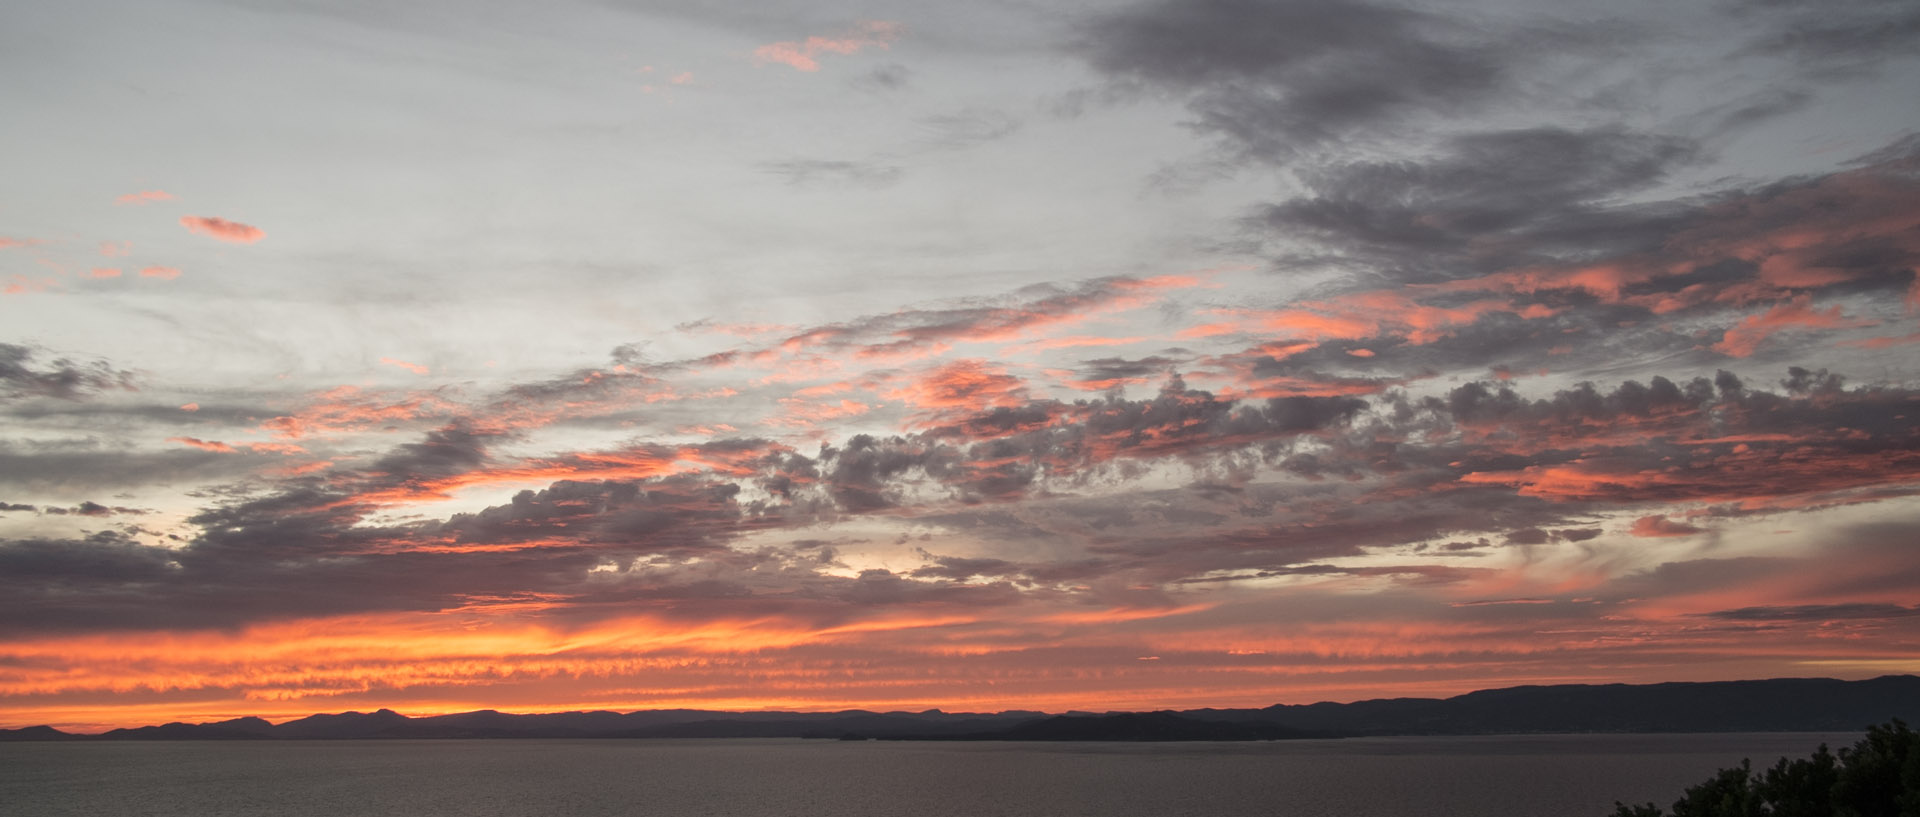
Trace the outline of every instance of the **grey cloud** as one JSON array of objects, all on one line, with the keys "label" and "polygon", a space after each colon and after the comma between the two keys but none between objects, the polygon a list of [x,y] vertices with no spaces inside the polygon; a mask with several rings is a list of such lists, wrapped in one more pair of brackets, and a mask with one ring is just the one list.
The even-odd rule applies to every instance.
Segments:
[{"label": "grey cloud", "polygon": [[877,189],[893,185],[904,177],[904,170],[900,166],[881,162],[808,159],[792,159],[762,163],[759,167],[762,171],[780,177],[790,186]]},{"label": "grey cloud", "polygon": [[711,551],[755,526],[756,509],[737,502],[740,486],[731,482],[682,476],[646,481],[561,481],[539,491],[521,491],[508,503],[473,513],[457,514],[442,523],[429,524],[422,531],[428,535],[447,534],[460,544],[566,543],[612,555],[669,555],[682,558]]},{"label": "grey cloud", "polygon": [[87,441],[44,444],[0,441],[0,485],[50,492],[87,492],[155,485],[174,485],[195,481],[210,482],[244,477],[260,465],[257,459],[182,447],[157,451],[139,450]]},{"label": "grey cloud", "polygon": [[1087,24],[1076,49],[1094,68],[1118,80],[1186,95],[1200,129],[1223,136],[1247,156],[1279,161],[1361,127],[1418,112],[1456,116],[1473,110],[1512,86],[1517,66],[1534,56],[1567,50],[1579,40],[1568,33],[1544,27],[1496,30],[1406,7],[1344,0],[1261,1],[1256,0],[1159,1],[1103,16]]},{"label": "grey cloud", "polygon": [[0,342],[0,401],[40,397],[78,401],[104,390],[134,390],[134,375],[130,372],[116,369],[103,360],[79,362],[66,358],[57,358],[43,365],[34,363],[38,353],[29,347]]},{"label": "grey cloud", "polygon": [[905,66],[895,63],[887,63],[873,68],[849,80],[850,84],[859,89],[870,91],[889,92],[903,90],[909,85],[913,72]]},{"label": "grey cloud", "polygon": [[376,473],[404,482],[461,474],[479,468],[487,459],[486,443],[492,438],[458,425],[427,432],[422,442],[399,444],[392,452],[378,460],[372,468]]},{"label": "grey cloud", "polygon": [[983,108],[968,108],[953,113],[923,118],[919,121],[926,133],[925,140],[930,147],[941,149],[962,149],[1008,137],[1019,130],[1022,122],[1002,110]]},{"label": "grey cloud", "polygon": [[811,327],[786,339],[786,343],[804,346],[821,345],[837,348],[864,347],[874,351],[906,352],[943,342],[987,336],[1000,337],[1036,325],[1080,315],[1128,295],[1139,282],[1128,277],[1107,277],[1083,280],[1067,285],[1049,283],[1027,286],[1007,296],[963,299],[936,308],[912,308],[890,313],[864,315],[848,321]]},{"label": "grey cloud", "polygon": [[1920,8],[1903,0],[1835,0],[1813,3],[1790,0],[1749,0],[1736,6],[1736,13],[1759,20],[1767,30],[1739,52],[1749,56],[1791,55],[1818,78],[1835,79],[1870,73],[1886,60],[1913,57],[1920,42]]},{"label": "grey cloud", "polygon": [[946,556],[938,556],[920,551],[934,563],[913,570],[908,574],[916,578],[939,578],[961,581],[971,578],[1016,575],[1021,572],[1019,566],[1009,561],[991,558],[969,558]]},{"label": "grey cloud", "polygon": [[6,583],[60,584],[76,580],[104,582],[153,580],[164,576],[174,565],[174,552],[163,548],[144,546],[117,533],[102,532],[83,539],[69,540],[32,539],[0,542],[0,575]]},{"label": "grey cloud", "polygon": [[1777,606],[1758,606],[1711,612],[1701,615],[1712,618],[1737,621],[1821,621],[1843,619],[1877,619],[1900,618],[1920,615],[1920,608],[1887,603],[1843,603]]},{"label": "grey cloud", "polygon": [[1075,371],[1081,380],[1092,382],[1164,378],[1185,360],[1156,355],[1134,359],[1114,357],[1084,360]]},{"label": "grey cloud", "polygon": [[1342,253],[1395,269],[1404,280],[1428,280],[1489,272],[1498,267],[1592,255],[1597,250],[1619,253],[1649,249],[1656,237],[1661,213],[1617,208],[1614,198],[1658,182],[1669,170],[1697,156],[1697,146],[1685,139],[1613,129],[1572,131],[1554,127],[1462,135],[1450,141],[1439,154],[1423,162],[1349,162],[1306,171],[1301,177],[1313,194],[1265,208],[1259,221],[1283,238],[1310,238]]}]

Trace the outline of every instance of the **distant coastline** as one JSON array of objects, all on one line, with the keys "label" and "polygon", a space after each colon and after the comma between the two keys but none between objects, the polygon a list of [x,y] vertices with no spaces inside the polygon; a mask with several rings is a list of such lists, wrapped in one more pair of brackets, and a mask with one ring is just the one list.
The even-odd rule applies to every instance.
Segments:
[{"label": "distant coastline", "polygon": [[1863,680],[1793,679],[1687,683],[1529,686],[1484,690],[1444,699],[1404,698],[1259,708],[1110,713],[1007,711],[994,713],[898,712],[734,712],[691,710],[510,714],[489,710],[415,718],[387,710],[314,715],[277,724],[253,716],[200,724],[172,723],[77,735],[42,725],[0,730],[1,741],[630,738],[786,738],[918,740],[1095,741],[1240,741],[1373,736],[1611,733],[1850,731],[1894,719],[1920,723],[1920,676],[1902,675]]}]

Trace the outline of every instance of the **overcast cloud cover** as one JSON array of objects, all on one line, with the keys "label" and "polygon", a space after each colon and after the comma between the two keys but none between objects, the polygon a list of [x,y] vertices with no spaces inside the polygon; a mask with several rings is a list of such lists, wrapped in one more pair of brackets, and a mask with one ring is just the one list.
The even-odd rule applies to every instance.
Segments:
[{"label": "overcast cloud cover", "polygon": [[722,8],[631,0],[545,4],[82,1],[0,11],[0,146],[10,158],[0,224],[0,725],[100,726],[390,707],[416,714],[485,708],[1106,709],[1257,705],[1456,692],[1512,684],[1876,675],[1920,670],[1920,6],[1901,0],[1601,4],[1209,0],[1126,3],[758,3]]}]

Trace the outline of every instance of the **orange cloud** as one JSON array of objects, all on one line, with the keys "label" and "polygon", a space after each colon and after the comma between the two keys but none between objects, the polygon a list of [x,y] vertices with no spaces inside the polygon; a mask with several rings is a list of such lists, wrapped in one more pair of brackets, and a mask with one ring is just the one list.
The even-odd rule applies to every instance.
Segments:
[{"label": "orange cloud", "polygon": [[1703,529],[1687,524],[1669,519],[1662,515],[1650,515],[1637,518],[1629,530],[1630,534],[1637,537],[1648,538],[1683,537],[1703,532]]},{"label": "orange cloud", "polygon": [[183,216],[179,222],[191,232],[207,236],[224,242],[250,244],[258,241],[265,237],[265,232],[256,227],[215,217]]},{"label": "orange cloud", "polygon": [[430,369],[426,366],[388,357],[381,357],[378,361],[382,364],[393,366],[408,370],[415,374],[424,376],[430,373]]},{"label": "orange cloud", "polygon": [[1811,296],[1801,294],[1788,303],[1777,306],[1761,314],[1748,316],[1726,332],[1721,340],[1711,347],[1715,351],[1735,357],[1748,357],[1755,351],[1760,343],[1772,334],[1790,327],[1825,328],[1852,328],[1873,325],[1873,321],[1859,321],[1846,318],[1838,305],[1823,311],[1810,308]]},{"label": "orange cloud", "polygon": [[178,278],[182,272],[177,268],[161,266],[150,266],[140,270],[140,276],[165,280],[172,280]]},{"label": "orange cloud", "polygon": [[315,396],[314,402],[291,414],[269,419],[260,425],[282,439],[297,438],[313,434],[363,430],[373,427],[402,421],[450,415],[459,412],[458,406],[433,393],[410,393],[397,397],[365,392],[355,386],[342,386]]},{"label": "orange cloud", "polygon": [[937,415],[978,412],[997,407],[1012,407],[1026,403],[1028,398],[1024,381],[1007,373],[1002,369],[977,359],[963,359],[931,369],[905,386],[886,393],[888,398],[901,400]]},{"label": "orange cloud", "polygon": [[1920,331],[1901,336],[1890,336],[1843,342],[1841,345],[1845,346],[1872,349],[1881,349],[1910,344],[1920,343]]},{"label": "orange cloud", "polygon": [[117,268],[93,268],[90,273],[93,278],[116,278],[122,276],[122,271]]},{"label": "orange cloud", "polygon": [[1138,336],[1113,338],[1108,337],[1080,335],[1049,338],[1020,344],[1006,349],[1008,354],[1029,354],[1042,351],[1057,349],[1125,345],[1144,341],[1148,338]]},{"label": "orange cloud", "polygon": [[781,41],[760,46],[753,51],[756,63],[775,63],[784,64],[802,72],[814,72],[820,69],[817,57],[823,54],[851,55],[867,47],[886,48],[903,33],[904,27],[897,22],[883,21],[862,21],[851,31],[837,37],[810,36],[803,41]]},{"label": "orange cloud", "polygon": [[175,199],[176,197],[171,194],[161,190],[149,190],[119,196],[115,200],[117,204],[126,205],[136,205]]},{"label": "orange cloud", "polygon": [[223,442],[203,440],[191,437],[169,437],[166,441],[189,446],[203,450],[224,453],[235,453],[236,449],[232,446]]}]

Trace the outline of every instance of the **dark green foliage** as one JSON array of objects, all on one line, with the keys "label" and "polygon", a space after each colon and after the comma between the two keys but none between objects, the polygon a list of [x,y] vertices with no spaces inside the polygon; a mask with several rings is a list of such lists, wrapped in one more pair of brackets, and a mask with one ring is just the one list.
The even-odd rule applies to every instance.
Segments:
[{"label": "dark green foliage", "polygon": [[1688,789],[1668,812],[1652,804],[1631,805],[1617,803],[1613,817],[1844,817],[1920,817],[1920,736],[1898,719],[1889,724],[1872,726],[1861,741],[1835,755],[1823,745],[1809,758],[1790,760],[1783,758],[1760,774],[1754,774],[1747,760],[1738,767],[1721,770],[1713,777]]}]

